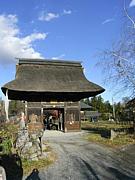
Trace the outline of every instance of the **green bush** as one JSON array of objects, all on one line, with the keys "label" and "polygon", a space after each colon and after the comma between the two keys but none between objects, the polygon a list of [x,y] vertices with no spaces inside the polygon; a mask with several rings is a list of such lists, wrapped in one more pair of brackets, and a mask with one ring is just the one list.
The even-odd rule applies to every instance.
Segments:
[{"label": "green bush", "polygon": [[17,136],[18,128],[16,125],[8,123],[3,123],[2,125],[1,123],[0,130],[0,144],[1,154],[8,154],[12,153],[13,150],[14,152],[14,144],[16,140]]},{"label": "green bush", "polygon": [[3,154],[10,154],[12,151],[12,143],[11,139],[7,138],[6,138],[4,139],[3,139],[1,144],[0,144],[2,151]]}]

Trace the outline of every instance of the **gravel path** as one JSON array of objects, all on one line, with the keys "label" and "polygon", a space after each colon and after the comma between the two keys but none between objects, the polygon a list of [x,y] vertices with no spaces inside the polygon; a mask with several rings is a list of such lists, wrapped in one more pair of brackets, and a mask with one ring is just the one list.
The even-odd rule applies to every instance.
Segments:
[{"label": "gravel path", "polygon": [[103,146],[88,142],[81,137],[84,135],[84,132],[74,133],[58,133],[52,131],[50,135],[48,131],[44,135],[44,139],[48,141],[50,146],[53,147],[54,151],[58,154],[58,158],[56,162],[47,169],[43,171],[39,172],[39,179],[42,180],[118,180],[135,180],[135,145],[130,146],[125,149],[117,150],[117,151],[110,148],[107,148]]}]

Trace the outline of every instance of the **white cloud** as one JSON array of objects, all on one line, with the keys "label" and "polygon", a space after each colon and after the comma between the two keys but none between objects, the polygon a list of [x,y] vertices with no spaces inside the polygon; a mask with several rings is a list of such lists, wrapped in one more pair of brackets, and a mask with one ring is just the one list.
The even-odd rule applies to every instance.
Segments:
[{"label": "white cloud", "polygon": [[34,49],[33,46],[34,41],[38,40],[42,40],[46,38],[47,37],[47,33],[33,33],[29,35],[24,37],[20,37],[21,32],[20,31],[19,27],[17,25],[18,19],[16,15],[0,15],[0,64],[11,63],[14,61],[15,61],[15,57],[28,58],[42,58],[41,54]]},{"label": "white cloud", "polygon": [[64,8],[63,13],[63,14],[67,15],[66,14],[68,15],[72,13],[72,11],[70,10],[65,10]]},{"label": "white cloud", "polygon": [[129,7],[131,7],[135,6],[135,0],[132,0],[129,5]]},{"label": "white cloud", "polygon": [[63,13],[58,14],[60,13],[51,13],[53,12],[46,13],[45,11],[41,11],[39,15],[38,20],[43,21],[47,21],[48,22],[55,19],[60,17],[64,15],[69,15],[73,12],[70,10],[65,10],[64,8]]},{"label": "white cloud", "polygon": [[59,14],[51,13],[52,12],[48,13],[45,13],[43,10],[40,14],[39,18],[37,18],[41,21],[48,21],[48,22],[59,17]]},{"label": "white cloud", "polygon": [[115,20],[112,18],[108,19],[106,19],[106,20],[102,22],[102,25],[109,23]]},{"label": "white cloud", "polygon": [[50,58],[54,60],[61,59],[66,56],[65,55],[65,54],[62,54],[56,57],[55,57]]}]

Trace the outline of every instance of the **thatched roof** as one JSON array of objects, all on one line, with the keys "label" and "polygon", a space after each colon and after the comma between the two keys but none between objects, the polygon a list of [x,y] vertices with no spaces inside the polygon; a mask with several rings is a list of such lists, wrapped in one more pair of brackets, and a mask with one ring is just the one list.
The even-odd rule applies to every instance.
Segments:
[{"label": "thatched roof", "polygon": [[5,94],[7,89],[8,89],[9,99],[15,99],[32,101],[36,101],[65,100],[73,100],[73,101],[92,96],[96,95],[104,91],[105,90],[101,87],[93,83],[88,81],[85,77],[83,73],[83,69],[80,62],[60,61],[62,60],[56,61],[48,60],[26,59],[20,59],[18,64],[17,67],[15,80],[12,81],[4,85],[2,88],[3,93]]}]

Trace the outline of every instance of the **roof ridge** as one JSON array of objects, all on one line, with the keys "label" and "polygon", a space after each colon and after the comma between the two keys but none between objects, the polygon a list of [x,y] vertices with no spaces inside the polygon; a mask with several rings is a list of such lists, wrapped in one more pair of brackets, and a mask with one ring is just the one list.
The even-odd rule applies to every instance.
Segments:
[{"label": "roof ridge", "polygon": [[73,65],[77,65],[78,66],[79,65],[80,67],[82,62],[81,61],[77,61],[65,60],[59,60],[45,59],[36,59],[35,57],[35,59],[21,58],[17,59],[19,60],[18,64],[53,64],[51,65],[55,64],[56,66],[56,64],[65,65],[71,65],[69,64]]}]

